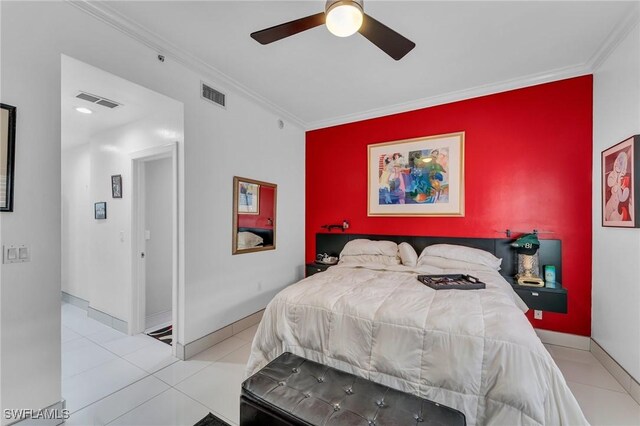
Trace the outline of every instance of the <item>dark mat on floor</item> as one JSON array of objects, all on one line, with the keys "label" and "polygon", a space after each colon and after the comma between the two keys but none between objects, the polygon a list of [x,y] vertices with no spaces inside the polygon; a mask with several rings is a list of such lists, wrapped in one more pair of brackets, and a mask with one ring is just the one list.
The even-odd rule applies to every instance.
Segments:
[{"label": "dark mat on floor", "polygon": [[217,417],[211,413],[210,413],[202,419],[193,426],[230,426],[229,424],[222,420]]},{"label": "dark mat on floor", "polygon": [[172,324],[153,331],[146,334],[159,340],[164,343],[171,345],[172,343]]}]

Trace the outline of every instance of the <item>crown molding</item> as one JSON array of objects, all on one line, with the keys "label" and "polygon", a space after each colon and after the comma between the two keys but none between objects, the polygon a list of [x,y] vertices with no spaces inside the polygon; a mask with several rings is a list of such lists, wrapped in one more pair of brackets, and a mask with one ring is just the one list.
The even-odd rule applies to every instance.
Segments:
[{"label": "crown molding", "polygon": [[322,120],[307,122],[270,101],[214,67],[195,56],[182,50],[165,39],[136,22],[126,17],[109,7],[103,2],[97,3],[90,0],[65,0],[70,4],[155,51],[168,57],[188,68],[202,74],[224,88],[231,89],[256,102],[260,105],[305,130],[312,130],[380,117],[479,97],[575,77],[591,74],[599,67],[640,21],[640,7],[633,6],[631,10],[608,36],[600,47],[585,64],[566,67],[499,82],[482,85],[466,89],[423,98],[373,109],[362,112],[337,116]]},{"label": "crown molding", "polygon": [[358,113],[345,115],[308,123],[308,130],[312,130],[375,118],[431,107],[513,90],[545,83],[591,74],[591,68],[586,65],[578,65],[536,74],[495,83],[478,86],[471,88],[447,93],[374,109]]},{"label": "crown molding", "polygon": [[195,56],[177,47],[167,40],[136,22],[124,16],[108,6],[103,2],[98,3],[88,0],[65,0],[70,4],[91,16],[114,28],[124,34],[155,51],[194,71],[198,72],[223,88],[232,90],[257,103],[264,108],[289,121],[304,130],[308,127],[305,122],[295,115],[283,109],[224,73]]},{"label": "crown molding", "polygon": [[587,63],[594,73],[605,61],[618,46],[640,22],[640,7],[637,3],[633,3],[630,13],[626,15],[618,25],[611,32],[597,51],[592,56]]},{"label": "crown molding", "polygon": [[502,92],[594,73],[617,47],[640,22],[640,8],[636,2],[630,7],[630,11],[610,33],[597,51],[584,64],[562,68],[550,71],[509,80],[424,98],[412,101],[370,110],[354,114],[350,114],[312,122],[307,124],[308,130],[318,129],[365,120],[460,101]]}]

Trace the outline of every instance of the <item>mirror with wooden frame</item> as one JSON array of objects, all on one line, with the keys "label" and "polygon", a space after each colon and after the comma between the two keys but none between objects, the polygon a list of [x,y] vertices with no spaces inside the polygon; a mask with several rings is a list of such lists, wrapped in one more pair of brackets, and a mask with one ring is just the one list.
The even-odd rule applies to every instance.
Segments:
[{"label": "mirror with wooden frame", "polygon": [[277,185],[270,183],[236,176],[233,180],[233,231],[232,254],[240,254],[268,250],[274,250],[276,246],[276,219]]},{"label": "mirror with wooden frame", "polygon": [[0,103],[0,211],[9,212],[13,211],[13,198],[15,150],[16,109],[16,107]]}]

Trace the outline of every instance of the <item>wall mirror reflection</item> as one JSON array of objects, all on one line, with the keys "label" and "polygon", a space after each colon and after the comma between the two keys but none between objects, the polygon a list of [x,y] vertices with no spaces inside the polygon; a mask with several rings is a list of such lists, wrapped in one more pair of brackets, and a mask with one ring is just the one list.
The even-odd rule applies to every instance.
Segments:
[{"label": "wall mirror reflection", "polygon": [[276,215],[277,185],[275,184],[236,176],[233,180],[233,231],[232,254],[239,254],[276,249]]}]

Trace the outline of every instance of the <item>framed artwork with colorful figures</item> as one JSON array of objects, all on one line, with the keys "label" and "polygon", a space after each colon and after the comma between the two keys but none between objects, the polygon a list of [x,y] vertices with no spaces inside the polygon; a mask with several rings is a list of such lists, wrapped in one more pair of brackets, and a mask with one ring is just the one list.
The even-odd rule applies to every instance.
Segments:
[{"label": "framed artwork with colorful figures", "polygon": [[638,217],[640,210],[638,203],[640,183],[638,176],[640,169],[640,157],[637,151],[640,141],[640,135],[635,135],[603,151],[601,155],[602,167],[602,227],[640,228]]},{"label": "framed artwork with colorful figures", "polygon": [[464,216],[464,132],[448,134],[368,145],[368,216]]}]

